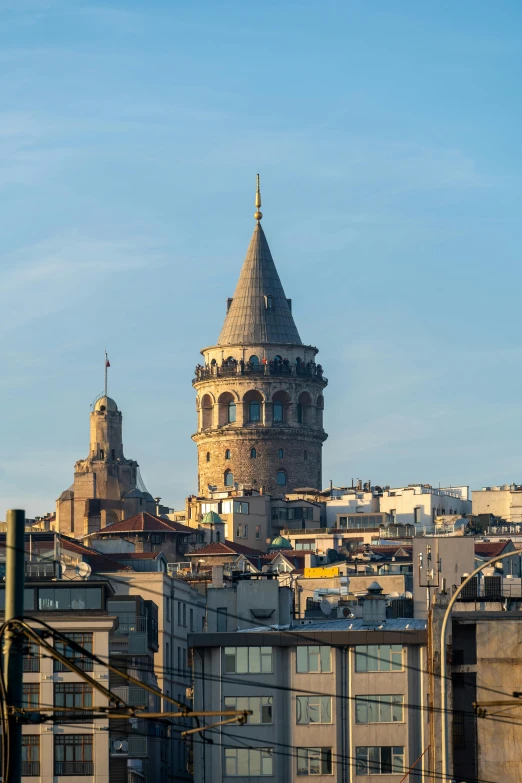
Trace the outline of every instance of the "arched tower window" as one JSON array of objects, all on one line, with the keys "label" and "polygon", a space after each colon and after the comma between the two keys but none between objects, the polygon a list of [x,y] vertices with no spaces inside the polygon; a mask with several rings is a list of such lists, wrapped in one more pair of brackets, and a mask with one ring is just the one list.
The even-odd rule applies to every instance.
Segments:
[{"label": "arched tower window", "polygon": [[250,451],[250,458],[255,459],[257,456],[257,452],[255,448],[252,448]]},{"label": "arched tower window", "polygon": [[288,413],[290,401],[290,395],[285,391],[279,391],[273,394],[272,401],[273,401],[272,410],[272,419],[274,424],[281,424],[288,420]]},{"label": "arched tower window", "polygon": [[225,459],[228,460],[231,458],[231,453],[230,449],[226,449],[225,454]]},{"label": "arched tower window", "polygon": [[211,396],[205,393],[201,401],[201,425],[202,429],[209,429],[212,425],[212,418],[213,402]]},{"label": "arched tower window", "polygon": [[206,455],[206,461],[207,463],[210,462],[211,458],[210,452],[207,452]]},{"label": "arched tower window", "polygon": [[301,393],[299,397],[297,410],[298,416],[298,422],[308,427],[313,426],[312,415],[312,399],[310,394],[306,391]]},{"label": "arched tower window", "polygon": [[252,365],[252,368],[258,368],[260,363],[259,358],[257,355],[252,355],[249,360],[251,365]]},{"label": "arched tower window", "polygon": [[279,458],[282,459],[284,458],[284,450],[281,448],[280,447],[278,454]]},{"label": "arched tower window", "polygon": [[287,482],[287,477],[285,471],[281,470],[277,472],[277,478],[276,478],[278,486],[286,486]]},{"label": "arched tower window", "polygon": [[305,461],[308,460],[308,454],[307,450],[304,450],[304,459]]},{"label": "arched tower window", "polygon": [[220,428],[236,421],[236,405],[234,396],[230,391],[225,391],[219,395],[217,402],[218,412],[218,425]]},{"label": "arched tower window", "polygon": [[243,396],[244,404],[244,415],[245,421],[251,424],[254,423],[262,423],[262,408],[263,398],[261,393],[256,390],[250,390]]},{"label": "arched tower window", "polygon": [[228,423],[232,423],[236,422],[236,405],[234,401],[230,401],[228,404]]},{"label": "arched tower window", "polygon": [[224,474],[224,485],[228,487],[229,487],[233,486],[234,482],[234,478],[233,474],[231,470],[226,470]]},{"label": "arched tower window", "polygon": [[323,428],[323,421],[324,401],[324,397],[320,394],[317,399],[316,408],[316,419],[317,427],[321,429]]}]

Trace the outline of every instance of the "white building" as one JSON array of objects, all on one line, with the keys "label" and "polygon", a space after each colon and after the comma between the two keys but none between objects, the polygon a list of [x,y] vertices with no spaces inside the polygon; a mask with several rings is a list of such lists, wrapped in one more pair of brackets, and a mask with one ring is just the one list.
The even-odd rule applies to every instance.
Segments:
[{"label": "white building", "polygon": [[438,516],[471,514],[471,502],[469,498],[469,487],[465,486],[442,488],[435,488],[427,484],[415,484],[396,488],[384,487],[374,487],[369,491],[349,488],[344,495],[326,501],[326,517],[329,528],[335,526],[337,514],[344,514],[380,512],[389,514],[397,524],[414,525],[417,530],[424,532],[433,532],[435,521]]}]

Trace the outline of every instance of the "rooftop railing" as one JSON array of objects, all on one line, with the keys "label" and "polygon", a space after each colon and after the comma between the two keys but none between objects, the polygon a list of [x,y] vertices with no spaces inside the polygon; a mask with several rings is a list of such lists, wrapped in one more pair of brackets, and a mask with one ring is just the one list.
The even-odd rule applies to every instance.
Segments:
[{"label": "rooftop railing", "polygon": [[231,360],[219,364],[204,365],[196,365],[194,382],[217,377],[230,377],[247,375],[260,376],[290,376],[308,378],[320,381],[325,385],[329,381],[324,377],[322,365],[312,362],[292,364],[287,360],[279,361],[269,361],[256,363]]}]

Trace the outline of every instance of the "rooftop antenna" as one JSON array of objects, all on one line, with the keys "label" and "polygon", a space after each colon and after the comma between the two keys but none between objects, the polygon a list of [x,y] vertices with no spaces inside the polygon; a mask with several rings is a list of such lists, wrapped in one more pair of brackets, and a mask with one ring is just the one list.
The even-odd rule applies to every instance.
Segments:
[{"label": "rooftop antenna", "polygon": [[256,211],[254,214],[255,219],[260,222],[263,216],[259,209],[262,204],[261,200],[260,187],[260,178],[258,173],[257,176],[257,184],[255,201]]}]

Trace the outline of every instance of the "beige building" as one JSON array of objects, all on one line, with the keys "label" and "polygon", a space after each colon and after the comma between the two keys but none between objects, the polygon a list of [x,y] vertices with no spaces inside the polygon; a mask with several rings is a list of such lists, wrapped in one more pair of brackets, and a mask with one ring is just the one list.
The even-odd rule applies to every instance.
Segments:
[{"label": "beige building", "polygon": [[59,532],[79,537],[99,530],[112,523],[143,511],[156,513],[156,504],[151,495],[140,484],[139,467],[137,462],[126,458],[123,453],[122,432],[122,414],[114,400],[102,394],[95,402],[90,417],[90,436],[89,457],[75,463],[74,481],[70,488],[62,492],[56,503],[56,528]]},{"label": "beige building", "polygon": [[264,778],[295,783],[308,776],[320,782],[398,783],[414,763],[421,779],[427,779],[428,759],[421,757],[429,741],[427,714],[423,707],[427,686],[425,675],[427,666],[426,621],[385,619],[385,600],[380,594],[369,598],[362,618],[309,623],[305,621],[288,622],[288,614],[282,594],[288,593],[283,587],[277,592],[271,579],[236,587],[238,591],[252,592],[248,598],[238,594],[234,602],[231,588],[209,588],[209,608],[215,609],[216,625],[227,630],[191,635],[188,642],[194,647],[195,705],[196,709],[248,709],[253,712],[245,726],[224,726],[220,732],[220,742],[196,744],[194,748],[195,782],[204,783],[232,778],[240,783]]},{"label": "beige building", "polygon": [[216,345],[202,349],[203,364],[197,366],[193,385],[197,393],[198,428],[193,438],[198,448],[198,491],[201,496],[210,488],[256,488],[274,496],[282,495],[298,487],[321,488],[322,444],[327,436],[323,428],[324,388],[327,383],[320,365],[316,363],[317,348],[302,343],[293,318],[291,303],[283,289],[260,221],[261,214],[258,210],[255,216],[257,221],[233,298],[228,299],[226,318]]},{"label": "beige building", "polygon": [[505,484],[500,486],[485,487],[480,490],[472,491],[472,512],[474,516],[490,514],[501,518],[507,522],[517,525],[522,525],[522,486],[514,484],[509,485]]}]

